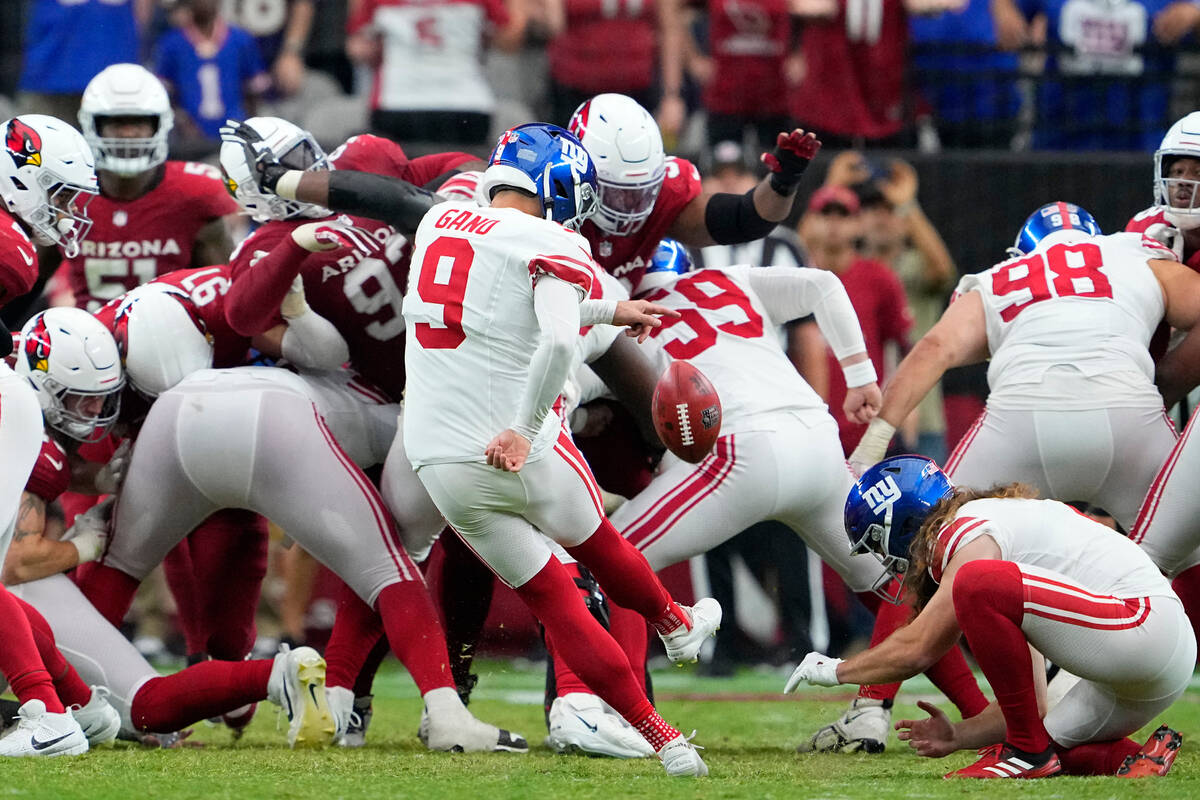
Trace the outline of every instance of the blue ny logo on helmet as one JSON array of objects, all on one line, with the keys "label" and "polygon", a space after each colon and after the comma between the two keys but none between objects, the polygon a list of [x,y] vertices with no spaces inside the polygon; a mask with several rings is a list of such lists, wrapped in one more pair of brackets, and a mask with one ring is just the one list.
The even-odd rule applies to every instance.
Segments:
[{"label": "blue ny logo on helmet", "polygon": [[921,456],[906,456],[889,457],[866,471],[849,491],[844,512],[844,520],[852,555],[871,554],[885,567],[885,574],[872,590],[877,594],[892,603],[899,603],[899,593],[885,590],[892,578],[902,576],[909,566],[909,548],[920,527],[935,505],[954,490],[950,481],[932,460]]},{"label": "blue ny logo on helmet", "polygon": [[1041,240],[1053,232],[1064,230],[1079,230],[1090,235],[1101,235],[1102,231],[1091,214],[1077,205],[1059,201],[1042,206],[1029,216],[1018,233],[1013,247],[1009,251],[1012,256],[1025,255],[1033,251]]},{"label": "blue ny logo on helmet", "polygon": [[484,195],[489,198],[501,187],[511,187],[538,198],[543,209],[543,216],[575,231],[595,212],[597,205],[597,174],[595,166],[586,150],[576,137],[563,128],[547,123],[528,123],[513,128],[502,135],[493,152],[481,184]]}]

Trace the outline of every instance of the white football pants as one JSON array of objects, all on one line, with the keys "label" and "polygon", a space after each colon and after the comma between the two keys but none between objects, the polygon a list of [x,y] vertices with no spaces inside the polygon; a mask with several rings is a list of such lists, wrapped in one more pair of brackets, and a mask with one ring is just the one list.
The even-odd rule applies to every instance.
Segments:
[{"label": "white football pants", "polygon": [[43,439],[43,420],[37,396],[26,380],[0,360],[0,564],[2,564],[12,538],[22,495],[41,450]]}]

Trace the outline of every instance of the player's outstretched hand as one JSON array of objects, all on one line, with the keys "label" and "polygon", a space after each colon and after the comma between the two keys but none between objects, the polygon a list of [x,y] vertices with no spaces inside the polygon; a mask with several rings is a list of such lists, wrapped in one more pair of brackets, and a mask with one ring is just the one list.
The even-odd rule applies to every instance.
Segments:
[{"label": "player's outstretched hand", "polygon": [[651,332],[652,328],[658,327],[662,324],[659,318],[663,316],[677,318],[681,316],[679,312],[661,305],[642,300],[624,300],[618,301],[612,324],[627,327],[626,335],[637,338],[639,343],[644,342]]},{"label": "player's outstretched hand", "polygon": [[868,424],[878,413],[882,404],[881,392],[877,384],[873,382],[862,386],[848,388],[843,406],[843,410],[848,420],[860,424]]},{"label": "player's outstretched hand", "polygon": [[821,142],[813,133],[797,128],[790,132],[782,132],[778,134],[775,147],[771,152],[762,154],[761,159],[771,173],[771,186],[780,194],[786,196],[794,192],[799,183],[804,172],[821,147]]},{"label": "player's outstretched hand", "polygon": [[508,472],[518,472],[523,466],[530,452],[531,444],[529,440],[512,429],[506,429],[490,441],[485,449],[485,455],[488,465]]},{"label": "player's outstretched hand", "polygon": [[327,220],[307,223],[296,227],[290,235],[297,245],[310,252],[322,252],[344,247],[355,247],[354,240],[349,236],[350,226]]},{"label": "player's outstretched hand", "polygon": [[[219,130],[220,137],[223,142],[232,143],[240,146],[243,154],[245,170],[237,171],[253,176],[259,191],[273,194],[279,178],[287,171],[271,148],[253,128],[235,120],[228,120]],[[227,173],[232,171],[226,166]]]},{"label": "player's outstretched hand", "polygon": [[94,561],[104,552],[108,541],[110,524],[116,496],[111,496],[76,517],[74,523],[62,535],[62,541],[68,541],[77,548],[78,555],[78,563],[82,564]]},{"label": "player's outstretched hand", "polygon": [[802,683],[820,686],[836,686],[840,684],[837,674],[837,667],[843,660],[825,655],[814,651],[807,654],[801,663],[795,669],[785,685],[784,693],[791,693]]},{"label": "player's outstretched hand", "polygon": [[929,715],[927,719],[913,720],[900,720],[893,725],[898,732],[897,736],[900,740],[909,741],[909,746],[922,756],[940,758],[960,749],[956,743],[953,725],[945,713],[935,706],[925,701],[918,701],[918,707]]}]

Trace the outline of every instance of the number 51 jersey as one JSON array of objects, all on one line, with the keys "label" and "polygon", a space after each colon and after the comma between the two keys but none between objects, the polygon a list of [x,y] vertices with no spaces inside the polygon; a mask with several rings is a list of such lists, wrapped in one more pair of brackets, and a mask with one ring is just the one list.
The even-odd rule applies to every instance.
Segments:
[{"label": "number 51 jersey", "polygon": [[[551,275],[579,287],[579,301],[586,297],[599,273],[585,238],[561,226],[514,209],[480,207],[472,203],[452,202],[439,204],[426,214],[418,228],[403,311],[409,338],[405,352],[407,380],[403,419],[406,454],[415,468],[430,463],[484,461],[486,443],[515,422],[528,379],[528,368],[541,334],[534,308],[533,288],[540,275]],[[536,460],[554,443],[562,426],[557,415],[549,413],[532,445],[529,460]]]},{"label": "number 51 jersey", "polygon": [[[955,296],[976,290],[983,297],[990,361],[988,372],[990,407],[1016,409],[1055,408],[1061,410],[1162,405],[1153,383],[1154,368],[1147,346],[1165,311],[1162,289],[1147,261],[1154,259],[1176,259],[1171,250],[1134,232],[1092,237],[1076,231],[1048,236],[1028,255],[1005,261],[981,273],[963,276]],[[1049,369],[1068,366],[1074,368],[1065,374],[1086,382],[1086,391],[1072,392],[1059,380],[1046,380]]]}]

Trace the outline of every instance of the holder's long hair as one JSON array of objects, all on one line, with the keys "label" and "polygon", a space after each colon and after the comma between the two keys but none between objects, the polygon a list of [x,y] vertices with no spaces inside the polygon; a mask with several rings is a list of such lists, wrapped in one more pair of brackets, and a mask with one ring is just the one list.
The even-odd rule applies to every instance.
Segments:
[{"label": "holder's long hair", "polygon": [[904,578],[905,595],[911,598],[918,613],[931,599],[938,586],[930,574],[930,567],[936,551],[938,533],[948,524],[963,505],[974,500],[993,498],[1006,499],[1013,498],[1036,499],[1039,495],[1033,487],[1020,483],[1012,483],[1005,485],[997,485],[985,490],[958,487],[934,506],[911,542],[909,552],[909,565]]}]

